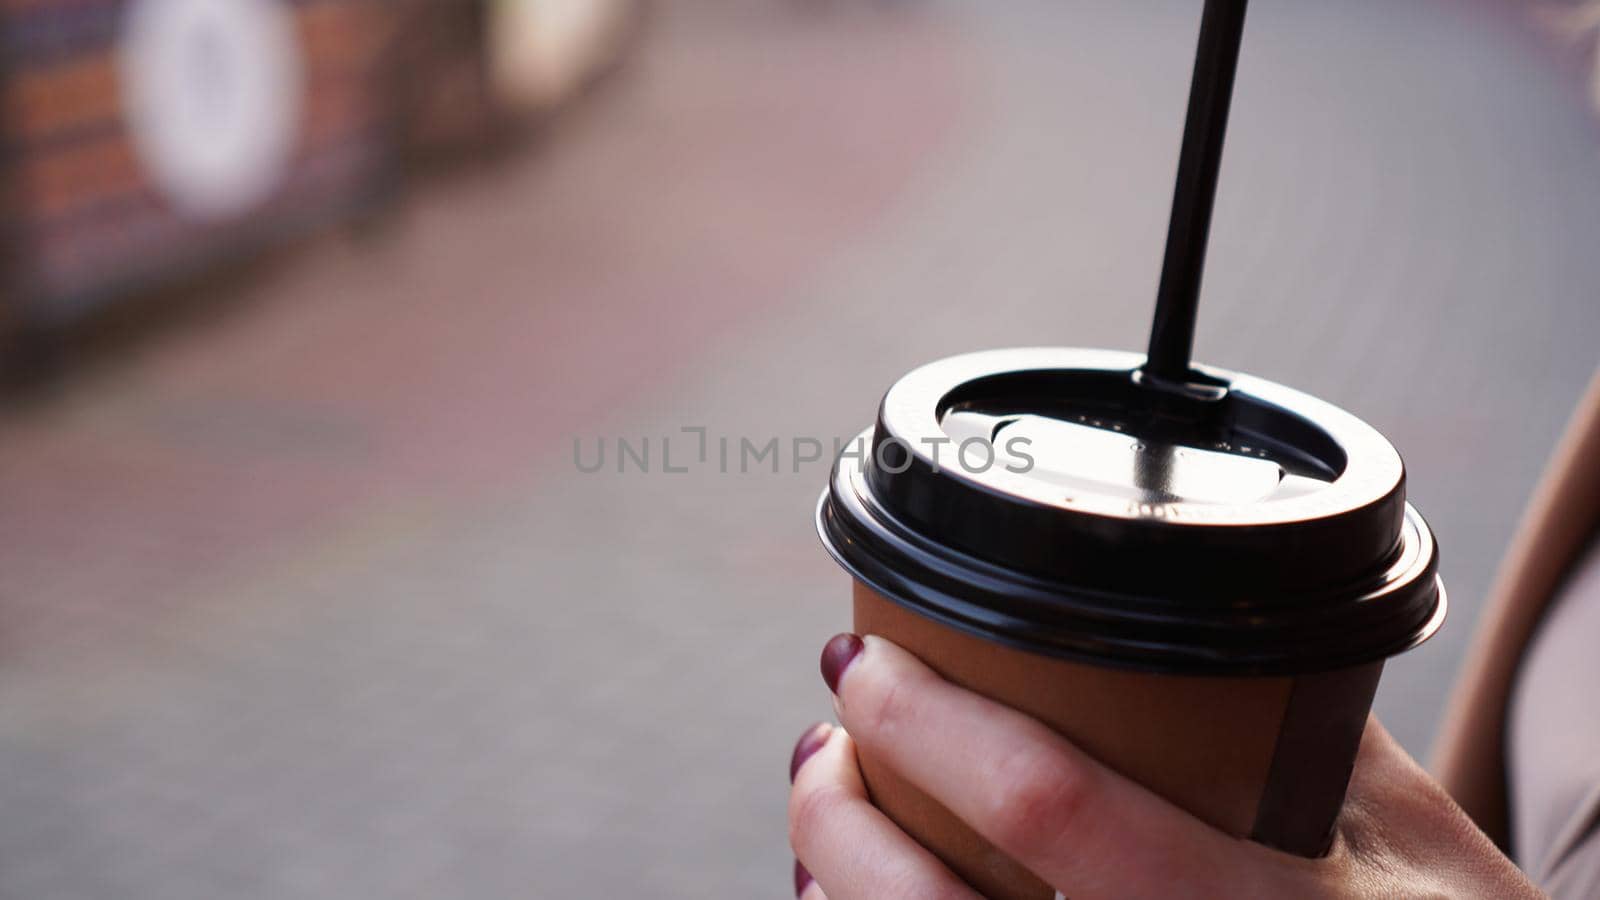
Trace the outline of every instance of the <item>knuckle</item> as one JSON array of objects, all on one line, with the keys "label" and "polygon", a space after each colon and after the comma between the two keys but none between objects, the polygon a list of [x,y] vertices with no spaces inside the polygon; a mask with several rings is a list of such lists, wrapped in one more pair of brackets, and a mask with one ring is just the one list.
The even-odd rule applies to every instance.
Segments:
[{"label": "knuckle", "polygon": [[918,893],[909,896],[931,900],[972,900],[973,895],[970,890],[963,885],[956,884],[942,878],[936,884],[931,886],[924,884]]},{"label": "knuckle", "polygon": [[928,897],[926,879],[901,866],[898,870],[886,874],[877,888],[886,898],[907,898],[905,899]]},{"label": "knuckle", "polygon": [[1092,807],[1097,789],[1091,774],[1058,754],[1041,750],[1016,755],[1001,765],[994,781],[998,789],[992,792],[983,814],[985,820],[981,829],[997,846],[1022,859],[1033,858],[1059,847],[1063,840],[1073,841],[1081,826],[1085,812]]},{"label": "knuckle", "polygon": [[971,895],[946,879],[930,873],[922,867],[900,866],[894,871],[887,873],[876,887],[876,895],[893,900],[970,900]]},{"label": "knuckle", "polygon": [[789,837],[791,846],[797,853],[802,851],[814,835],[825,833],[828,827],[828,822],[850,799],[843,788],[833,785],[826,785],[803,791],[799,790],[792,791],[788,808]]},{"label": "knuckle", "polygon": [[896,678],[888,681],[873,683],[866,691],[863,713],[865,730],[880,738],[888,738],[915,718],[915,693],[909,679]]}]

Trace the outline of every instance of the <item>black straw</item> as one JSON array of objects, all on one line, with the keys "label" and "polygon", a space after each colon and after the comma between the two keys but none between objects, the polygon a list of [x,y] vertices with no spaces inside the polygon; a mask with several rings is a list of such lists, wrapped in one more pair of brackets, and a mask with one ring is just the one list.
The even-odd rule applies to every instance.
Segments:
[{"label": "black straw", "polygon": [[1204,260],[1245,14],[1246,0],[1206,0],[1200,30],[1164,260],[1144,372],[1158,379],[1183,382],[1188,376]]}]

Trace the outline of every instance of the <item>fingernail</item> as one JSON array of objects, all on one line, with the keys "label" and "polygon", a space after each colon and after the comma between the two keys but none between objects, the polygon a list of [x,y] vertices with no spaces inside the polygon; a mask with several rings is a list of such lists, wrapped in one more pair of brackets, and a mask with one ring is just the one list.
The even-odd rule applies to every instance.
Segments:
[{"label": "fingernail", "polygon": [[792,784],[800,767],[826,743],[831,733],[831,726],[827,723],[819,723],[814,725],[801,735],[793,750],[789,773],[789,779]]},{"label": "fingernail", "polygon": [[830,690],[837,694],[839,681],[846,669],[863,648],[862,640],[856,635],[851,633],[842,633],[832,638],[823,648],[820,665],[822,675]]},{"label": "fingernail", "polygon": [[811,875],[801,862],[797,859],[794,865],[794,878],[795,894],[797,898],[803,894],[806,889],[814,880]]}]

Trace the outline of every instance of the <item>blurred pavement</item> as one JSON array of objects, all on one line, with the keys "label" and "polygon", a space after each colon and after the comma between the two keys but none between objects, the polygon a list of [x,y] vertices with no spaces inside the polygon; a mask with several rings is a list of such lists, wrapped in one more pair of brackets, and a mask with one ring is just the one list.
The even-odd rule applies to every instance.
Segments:
[{"label": "blurred pavement", "polygon": [[[1023,343],[1141,347],[1157,275],[1199,4],[660,3],[640,55],[604,90],[514,157],[427,185],[377,234],[323,242],[265,270],[212,312],[189,316],[0,421],[0,890],[5,898],[787,897],[783,770],[795,736],[831,711],[815,665],[822,641],[848,625],[846,580],[817,545],[810,519],[826,463],[792,464],[793,437],[846,438],[867,425],[882,389],[916,363],[963,350]],[[1444,634],[1389,668],[1378,709],[1393,732],[1421,754],[1514,519],[1600,348],[1599,133],[1585,111],[1582,81],[1493,3],[1338,3],[1258,3],[1250,12],[1213,236],[1197,355],[1332,399],[1378,426],[1407,457],[1413,499],[1438,530],[1453,608]],[[780,471],[717,472],[717,438],[780,439]],[[615,472],[616,439],[651,439],[652,472]],[[573,442],[610,445],[607,471],[577,472]],[[704,427],[713,444],[703,465],[683,427]],[[687,473],[660,470],[666,436]]]}]

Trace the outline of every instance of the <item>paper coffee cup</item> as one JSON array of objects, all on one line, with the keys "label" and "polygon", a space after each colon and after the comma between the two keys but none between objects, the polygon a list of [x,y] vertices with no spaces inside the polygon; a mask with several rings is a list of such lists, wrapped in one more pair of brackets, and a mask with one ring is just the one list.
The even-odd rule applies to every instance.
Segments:
[{"label": "paper coffee cup", "polygon": [[[1314,398],[1247,376],[1207,368],[1187,396],[1141,386],[1138,356],[1105,351],[1039,349],[981,352],[933,363],[906,376],[885,395],[876,425],[839,459],[817,515],[824,544],[854,578],[855,629],[895,641],[953,682],[1042,720],[1102,762],[1225,832],[1305,856],[1320,856],[1328,846],[1384,659],[1419,643],[1440,627],[1446,607],[1432,534],[1404,497],[1404,469],[1392,446],[1361,420]],[[879,760],[863,752],[860,765],[874,803],[987,897],[1050,900],[1055,892]]]}]

